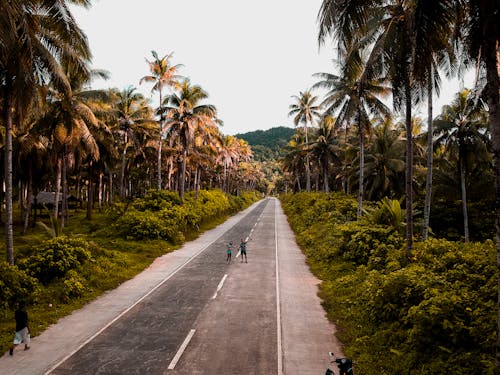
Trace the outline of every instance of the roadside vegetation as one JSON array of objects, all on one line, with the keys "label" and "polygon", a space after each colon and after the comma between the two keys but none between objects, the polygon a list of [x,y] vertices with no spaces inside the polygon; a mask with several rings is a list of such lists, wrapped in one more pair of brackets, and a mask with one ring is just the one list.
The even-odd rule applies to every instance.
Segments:
[{"label": "roadside vegetation", "polygon": [[337,325],[337,335],[343,344],[344,354],[357,360],[356,375],[389,374],[492,374],[494,370],[496,332],[496,303],[497,279],[494,242],[490,240],[465,243],[436,238],[415,242],[414,258],[408,261],[405,253],[404,212],[400,210],[399,202],[386,199],[378,204],[368,203],[362,220],[357,221],[357,202],[355,198],[341,193],[300,193],[281,197],[284,209],[312,271],[321,280],[320,295],[330,320]]},{"label": "roadside vegetation", "polygon": [[0,353],[5,352],[11,344],[15,327],[13,311],[21,299],[28,303],[31,335],[36,336],[51,324],[107,291],[132,278],[146,268],[158,257],[179,248],[184,242],[196,238],[200,233],[221,223],[229,216],[247,207],[261,197],[258,193],[246,192],[238,196],[226,194],[219,190],[200,191],[198,197],[192,192],[185,195],[184,205],[180,205],[180,198],[174,192],[152,190],[143,198],[134,200],[131,204],[119,203],[112,205],[101,213],[95,213],[92,221],[86,220],[86,211],[80,210],[72,213],[70,224],[60,232],[54,231],[57,221],[51,224],[48,216],[43,221],[46,227],[39,226],[23,236],[16,232],[16,265],[0,262]]}]

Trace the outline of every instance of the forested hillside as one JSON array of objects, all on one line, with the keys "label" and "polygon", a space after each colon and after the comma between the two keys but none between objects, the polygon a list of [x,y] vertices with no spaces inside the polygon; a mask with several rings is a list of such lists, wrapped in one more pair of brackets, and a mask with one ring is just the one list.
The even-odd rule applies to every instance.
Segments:
[{"label": "forested hillside", "polygon": [[270,130],[260,130],[236,135],[236,137],[245,140],[251,147],[254,154],[254,159],[257,161],[263,161],[276,160],[282,157],[282,148],[287,145],[291,138],[295,134],[295,130],[291,128],[281,126],[269,129]]}]

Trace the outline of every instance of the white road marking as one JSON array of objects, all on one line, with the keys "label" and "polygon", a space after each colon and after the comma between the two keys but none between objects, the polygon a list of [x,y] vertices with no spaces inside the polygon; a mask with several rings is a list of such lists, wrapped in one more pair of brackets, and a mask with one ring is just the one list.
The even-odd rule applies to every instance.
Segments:
[{"label": "white road marking", "polygon": [[[193,255],[184,263],[178,266],[172,273],[162,280],[147,293],[140,298],[134,303],[123,311],[93,335],[82,343],[76,348],[45,372],[44,375],[48,375],[71,357],[87,344],[92,341],[110,326],[118,320],[138,304],[141,302],[172,277],[179,271],[214,243],[236,225],[236,223],[226,230],[219,236],[202,248],[198,252]],[[248,211],[240,220],[240,221],[248,215],[252,211]]]},{"label": "white road marking", "polygon": [[274,218],[275,226],[275,252],[276,274],[276,293],[277,315],[277,337],[278,371],[278,375],[282,375],[283,371],[282,356],[283,356],[282,349],[282,338],[281,325],[280,302],[279,275],[278,249],[277,223],[277,204],[275,200],[275,214]]},{"label": "white road marking", "polygon": [[215,299],[216,298],[219,291],[221,290],[225,280],[226,280],[226,279],[228,275],[226,273],[221,280],[218,285],[215,293],[212,298],[213,299]]},{"label": "white road marking", "polygon": [[170,370],[174,369],[176,365],[183,353],[193,336],[196,330],[192,329],[191,329],[187,336],[182,344],[174,357],[168,367]]}]

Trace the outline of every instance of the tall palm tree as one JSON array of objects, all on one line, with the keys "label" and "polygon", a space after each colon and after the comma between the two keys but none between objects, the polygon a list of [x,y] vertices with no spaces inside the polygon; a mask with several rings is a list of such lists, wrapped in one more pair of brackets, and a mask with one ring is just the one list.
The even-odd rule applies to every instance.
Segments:
[{"label": "tall palm tree", "polygon": [[164,101],[162,95],[164,88],[168,88],[177,87],[180,77],[177,73],[182,64],[172,65],[170,61],[173,55],[173,52],[161,58],[160,59],[156,51],[152,51],[153,61],[146,60],[150,69],[151,75],[147,75],[141,78],[140,83],[145,82],[154,82],[151,92],[158,91],[159,95],[159,100],[160,106],[158,111],[160,115],[159,126],[158,154],[157,163],[157,182],[158,190],[162,190],[162,176],[161,178],[162,167],[161,163],[162,157],[163,124],[165,116],[162,106]]},{"label": "tall palm tree", "polygon": [[177,138],[179,150],[178,159],[179,168],[178,173],[178,187],[180,200],[183,201],[184,197],[187,157],[193,144],[195,132],[208,126],[214,126],[218,122],[217,113],[215,106],[208,104],[202,104],[201,102],[208,98],[208,93],[202,89],[200,85],[191,85],[189,79],[185,79],[179,86],[178,91],[166,97],[162,104],[163,108],[166,112],[168,131],[170,135]]},{"label": "tall palm tree", "polygon": [[297,190],[302,192],[301,177],[305,175],[305,169],[306,165],[303,161],[307,152],[307,150],[303,147],[304,143],[305,135],[303,131],[297,131],[289,142],[285,150],[285,155],[282,161],[284,171],[287,172],[294,177],[293,186],[297,185]]},{"label": "tall palm tree", "polygon": [[[457,20],[459,32],[453,35],[466,47],[464,49],[472,62],[484,68],[486,80],[485,95],[489,111],[489,128],[491,133],[494,162],[496,192],[495,197],[497,258],[500,259],[500,134],[500,56],[499,52],[500,34],[500,14],[497,0],[457,0],[460,6],[456,8],[461,11]],[[500,275],[499,277],[496,358],[495,362],[496,370],[500,369]],[[497,262],[497,266],[500,272],[500,262]]]},{"label": "tall palm tree", "polygon": [[[294,116],[293,122],[297,127],[300,123],[304,123],[305,145],[308,149],[308,134],[307,127],[309,123],[313,127],[316,119],[321,118],[321,105],[316,105],[318,97],[313,95],[311,91],[300,92],[299,96],[292,96],[296,102],[290,105],[289,110],[290,108],[289,116]],[[309,153],[306,153],[305,159],[306,181],[306,191],[310,192],[311,188],[310,175]]]},{"label": "tall palm tree", "polygon": [[340,152],[338,142],[338,135],[334,125],[335,119],[330,116],[323,117],[318,126],[317,133],[315,138],[311,145],[311,152],[319,162],[321,166],[323,177],[323,188],[324,192],[330,192],[329,175],[330,164],[341,162],[339,156]]},{"label": "tall palm tree", "polygon": [[371,117],[386,118],[390,116],[390,110],[381,100],[389,95],[391,91],[387,85],[387,81],[380,71],[368,70],[362,53],[357,46],[342,53],[339,65],[342,76],[328,73],[316,73],[315,76],[322,79],[314,85],[329,90],[325,95],[322,105],[326,106],[325,113],[332,114],[338,113],[337,121],[341,123],[354,121],[357,126],[359,141],[359,159],[360,163],[359,170],[358,205],[357,214],[359,219],[362,214],[362,205],[364,193],[364,150],[365,136],[371,126]]},{"label": "tall palm tree", "polygon": [[463,90],[457,94],[452,104],[444,106],[441,114],[435,121],[435,130],[437,135],[436,144],[442,144],[448,151],[456,152],[458,159],[458,166],[460,178],[460,188],[461,192],[465,242],[469,242],[470,237],[469,233],[467,203],[467,193],[466,184],[467,164],[470,164],[470,159],[486,153],[486,146],[488,141],[486,117],[484,109],[474,101],[469,90]]},{"label": "tall palm tree", "polygon": [[404,143],[400,131],[396,129],[391,120],[387,120],[374,127],[373,135],[370,146],[367,151],[366,162],[366,183],[368,191],[368,198],[371,200],[377,200],[387,196],[398,196],[402,195],[404,190],[399,183],[404,172],[405,168],[403,157],[404,153]]},{"label": "tall palm tree", "polygon": [[5,186],[6,212],[5,235],[7,260],[10,264],[14,264],[12,208],[12,133],[14,121],[19,123],[34,98],[37,86],[49,80],[62,90],[69,92],[72,88],[58,62],[67,60],[77,69],[85,71],[85,62],[89,61],[91,56],[86,37],[76,23],[67,5],[73,3],[89,7],[90,1],[82,0],[69,1],[53,0],[46,1],[34,0],[27,0],[22,2],[14,1],[0,1],[0,76],[2,101],[2,121],[5,128]]},{"label": "tall palm tree", "polygon": [[138,137],[140,133],[152,133],[153,128],[156,124],[153,118],[153,112],[142,94],[136,92],[134,87],[130,86],[121,91],[114,92],[115,99],[114,108],[119,132],[120,136],[123,140],[120,174],[120,196],[123,200],[125,196],[125,175],[128,149],[133,145],[136,151],[141,149]]},{"label": "tall palm tree", "polygon": [[[452,67],[455,63],[455,55],[449,37],[452,31],[452,24],[454,17],[450,1],[430,1],[422,6],[417,7],[414,18],[415,47],[413,73],[417,85],[421,92],[419,96],[427,99],[427,131],[428,135],[433,135],[433,97],[435,91],[439,97],[441,80],[440,71],[444,69],[449,78],[452,73]],[[433,137],[429,136],[427,140],[427,158],[425,199],[424,208],[423,238],[427,240],[428,234],[432,192],[433,148]]]},{"label": "tall palm tree", "polygon": [[[369,70],[385,69],[392,84],[393,103],[396,110],[405,112],[406,138],[406,163],[405,180],[406,202],[406,251],[408,259],[412,260],[413,238],[413,150],[412,127],[412,101],[416,86],[415,73],[415,66],[420,63],[417,49],[418,36],[434,30],[440,31],[436,38],[440,39],[446,37],[446,32],[437,28],[424,30],[428,24],[436,25],[441,22],[452,19],[451,15],[455,10],[453,1],[418,1],[394,0],[390,1],[324,0],[319,15],[320,28],[319,35],[319,41],[324,42],[327,36],[332,36],[337,42],[341,50],[347,50],[351,47],[359,44],[371,47],[371,52],[366,64]],[[419,27],[423,28],[422,33],[417,32]],[[426,23],[421,21],[425,19],[431,20]],[[445,14],[446,18],[438,18]],[[426,58],[425,63],[430,60]]]}]

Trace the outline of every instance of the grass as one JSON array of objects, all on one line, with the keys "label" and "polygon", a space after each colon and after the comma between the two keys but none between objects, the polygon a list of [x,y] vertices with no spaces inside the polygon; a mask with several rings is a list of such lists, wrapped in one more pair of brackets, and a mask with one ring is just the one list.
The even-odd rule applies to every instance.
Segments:
[{"label": "grass", "polygon": [[[106,291],[114,289],[125,281],[131,279],[146,268],[158,257],[179,248],[182,244],[172,244],[163,240],[139,241],[120,238],[115,235],[107,217],[104,213],[94,211],[91,222],[86,219],[86,211],[81,210],[71,211],[69,223],[63,230],[64,235],[81,237],[92,244],[93,256],[106,262],[106,268],[113,270],[104,275],[89,269],[84,270],[89,280],[89,284],[82,295],[78,298],[65,299],[61,300],[60,295],[61,284],[56,282],[44,287],[36,303],[27,307],[30,321],[30,328],[32,337],[37,336],[49,326],[101,295]],[[40,226],[36,226],[23,235],[19,212],[14,212],[14,220],[18,219],[14,224],[14,257],[19,258],[27,256],[37,244],[51,238],[48,232]],[[0,310],[0,352],[6,352],[11,345],[15,330],[14,312],[10,310]],[[185,234],[185,241],[191,241],[207,230],[211,229],[227,220],[227,215],[203,223],[198,231],[191,231]],[[0,248],[5,255],[5,244],[1,243]],[[45,217],[43,221],[50,226],[49,219]],[[99,264],[94,264],[94,270],[99,268]]]}]

